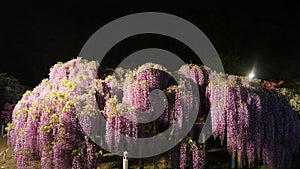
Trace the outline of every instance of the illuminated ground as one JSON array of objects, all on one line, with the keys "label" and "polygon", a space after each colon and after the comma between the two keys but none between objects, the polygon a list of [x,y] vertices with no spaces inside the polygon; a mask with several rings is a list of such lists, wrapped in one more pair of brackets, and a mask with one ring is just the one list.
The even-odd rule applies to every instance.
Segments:
[{"label": "illuminated ground", "polygon": [[[217,152],[212,152],[207,154],[206,162],[207,164],[207,168],[214,169],[229,168],[229,157],[227,152],[225,151],[219,151]],[[6,159],[3,159],[3,153],[0,157],[0,169],[4,168],[7,169],[17,169],[16,164],[13,157],[13,153],[11,147],[7,146],[7,142],[6,138],[1,137],[0,140],[0,152],[7,150],[7,148],[9,148],[6,155]],[[168,158],[164,156],[159,156],[155,157],[149,158],[144,159],[144,168],[147,169],[157,169],[170,168],[170,162]],[[109,155],[111,154],[106,154],[105,157],[100,160],[97,169],[117,169],[122,168],[122,157],[115,156]],[[140,167],[141,165],[141,161],[137,159],[130,159],[129,161],[130,167],[135,169]],[[300,153],[298,153],[295,157],[292,169],[299,169],[300,167]],[[33,169],[39,169],[40,167],[39,162],[37,162],[37,164],[32,166]]]}]

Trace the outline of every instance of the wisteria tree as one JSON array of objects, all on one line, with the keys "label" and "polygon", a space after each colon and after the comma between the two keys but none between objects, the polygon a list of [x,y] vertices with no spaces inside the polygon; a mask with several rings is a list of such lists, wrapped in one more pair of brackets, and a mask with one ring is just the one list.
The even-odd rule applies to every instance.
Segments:
[{"label": "wisteria tree", "polygon": [[[27,91],[15,107],[12,116],[12,121],[8,126],[9,143],[14,149],[18,168],[26,168],[36,161],[40,161],[42,168],[95,168],[101,148],[89,137],[94,131],[94,126],[104,125],[106,130],[101,134],[105,136],[105,144],[112,149],[116,149],[125,141],[120,142],[120,135],[136,138],[149,137],[164,131],[176,121],[178,125],[191,121],[189,114],[183,114],[184,110],[197,111],[199,117],[189,134],[170,152],[173,168],[204,168],[205,164],[204,153],[197,141],[205,120],[212,120],[213,136],[220,139],[232,156],[237,159],[239,168],[245,165],[254,166],[263,163],[270,168],[288,168],[291,163],[293,154],[298,151],[300,140],[300,124],[298,115],[294,112],[289,103],[277,89],[267,89],[258,79],[250,80],[245,77],[224,74],[215,72],[204,66],[199,66],[191,64],[182,66],[178,71],[173,73],[179,76],[179,81],[176,82],[163,66],[150,63],[141,66],[136,70],[130,70],[119,68],[111,75],[99,73],[99,65],[94,61],[89,62],[79,57],[68,62],[55,64],[49,73],[49,79],[45,79],[32,91]],[[150,123],[138,123],[129,119],[136,119],[140,110],[152,114],[156,102],[150,101],[150,93],[157,89],[162,91],[168,104],[159,118]],[[190,89],[191,83],[197,84],[199,88],[200,103],[193,99],[190,91],[182,92],[182,88]],[[99,124],[96,119],[101,115],[106,119],[106,124]],[[207,113],[211,113],[211,118],[208,118]]]}]

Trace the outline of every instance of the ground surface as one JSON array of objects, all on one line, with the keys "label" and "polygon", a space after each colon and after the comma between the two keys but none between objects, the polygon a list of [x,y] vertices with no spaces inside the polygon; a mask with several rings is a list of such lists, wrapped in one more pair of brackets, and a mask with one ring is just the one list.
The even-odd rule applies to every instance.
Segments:
[{"label": "ground surface", "polygon": [[[207,153],[206,161],[206,165],[208,169],[217,169],[230,168],[229,163],[229,158],[230,158],[226,150],[221,150],[223,151],[213,152]],[[7,142],[6,138],[1,137],[0,140],[0,152],[8,150],[6,154],[6,158],[4,160],[3,155],[3,153],[0,157],[0,169],[17,169],[16,164],[13,157],[13,152],[11,148],[12,147],[7,146]],[[144,169],[159,169],[170,168],[170,162],[169,157],[161,155],[163,156],[158,156],[150,158],[147,158],[143,160],[144,165]],[[105,157],[100,159],[97,169],[118,169],[122,168],[122,157],[114,156],[106,153]],[[130,168],[135,169],[140,168],[142,161],[138,159],[131,159],[129,160]],[[300,153],[298,153],[295,157],[292,169],[300,169]],[[32,166],[33,169],[38,169],[41,167],[40,166],[37,161],[37,165]]]},{"label": "ground surface", "polygon": [[9,148],[7,145],[7,141],[4,137],[3,139],[0,135],[0,152],[8,150],[6,154],[6,158],[4,160],[3,153],[0,157],[0,168],[14,169],[17,168],[13,157],[13,151],[10,146]]}]

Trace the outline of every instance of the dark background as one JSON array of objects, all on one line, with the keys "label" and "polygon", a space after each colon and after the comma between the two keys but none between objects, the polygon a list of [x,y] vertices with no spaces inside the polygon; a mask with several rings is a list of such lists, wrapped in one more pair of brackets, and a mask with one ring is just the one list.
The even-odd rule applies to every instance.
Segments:
[{"label": "dark background", "polygon": [[[241,58],[250,69],[255,66],[257,78],[277,81],[282,79],[288,81],[300,77],[299,49],[300,39],[300,3],[275,2],[269,3],[245,3],[229,1],[223,2],[210,1],[197,3],[185,1],[180,3],[175,1],[158,2],[154,1],[143,2],[122,0],[110,2],[102,1],[97,3],[73,1],[56,2],[52,1],[48,3],[42,2],[35,3],[26,1],[1,3],[0,47],[1,51],[0,72],[5,72],[16,77],[25,85],[32,87],[36,86],[43,78],[47,78],[50,67],[58,61],[66,61],[76,57],[84,44],[92,34],[105,24],[122,16],[138,12],[153,11],[170,13],[186,19],[200,28],[209,38],[219,54],[223,54]],[[194,63],[198,63],[198,61],[191,59],[193,54],[188,48],[173,39],[160,36],[151,36],[146,35],[129,38],[121,42],[113,48],[106,57],[107,61],[105,67],[113,66],[121,59],[134,51],[149,47],[159,47],[172,51],[181,57]],[[246,75],[244,71],[240,73]]]}]

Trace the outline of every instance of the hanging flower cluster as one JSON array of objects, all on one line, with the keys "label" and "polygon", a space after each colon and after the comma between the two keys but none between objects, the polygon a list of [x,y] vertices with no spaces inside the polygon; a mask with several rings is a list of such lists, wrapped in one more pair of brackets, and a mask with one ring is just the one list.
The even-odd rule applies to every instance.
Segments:
[{"label": "hanging flower cluster", "polygon": [[[187,138],[183,140],[180,145],[180,152],[179,167],[180,169],[184,169],[188,167],[195,169],[203,169],[204,167],[204,162],[203,153],[199,146],[196,142],[191,140],[190,138]],[[187,159],[189,158],[188,154],[191,154],[191,159]],[[191,165],[186,164],[188,163],[186,162],[191,161]]]}]

